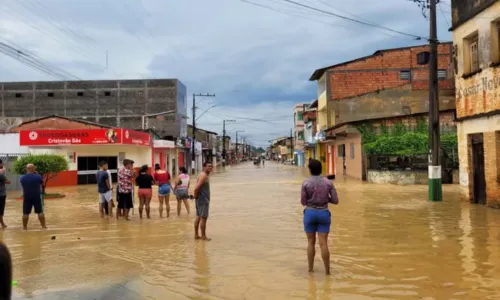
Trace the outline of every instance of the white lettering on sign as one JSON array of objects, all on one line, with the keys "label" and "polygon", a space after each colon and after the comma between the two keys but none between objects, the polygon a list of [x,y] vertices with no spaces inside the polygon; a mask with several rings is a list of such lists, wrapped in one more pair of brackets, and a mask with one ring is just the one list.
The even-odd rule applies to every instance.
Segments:
[{"label": "white lettering on sign", "polygon": [[458,98],[462,98],[467,97],[480,95],[484,92],[490,92],[495,90],[500,87],[500,77],[491,78],[489,77],[483,77],[475,81],[476,83],[469,86],[463,87],[457,87],[456,93]]}]

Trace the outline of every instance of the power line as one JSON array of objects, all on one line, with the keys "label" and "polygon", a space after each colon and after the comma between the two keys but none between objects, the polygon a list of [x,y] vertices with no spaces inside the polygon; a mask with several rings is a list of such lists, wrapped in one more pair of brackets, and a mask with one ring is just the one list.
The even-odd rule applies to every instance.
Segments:
[{"label": "power line", "polygon": [[444,12],[440,3],[437,5],[445,21],[448,25],[450,28],[451,26],[451,25],[446,16]]},{"label": "power line", "polygon": [[290,0],[280,0],[285,2],[294,4],[308,9],[339,18],[349,21],[367,26],[386,30],[395,33],[411,37],[417,40],[425,39],[426,40],[429,38],[425,37],[424,37],[413,34],[408,33],[393,29],[380,25],[373,23],[371,23],[356,19],[338,14],[328,11],[312,6],[311,6]]}]

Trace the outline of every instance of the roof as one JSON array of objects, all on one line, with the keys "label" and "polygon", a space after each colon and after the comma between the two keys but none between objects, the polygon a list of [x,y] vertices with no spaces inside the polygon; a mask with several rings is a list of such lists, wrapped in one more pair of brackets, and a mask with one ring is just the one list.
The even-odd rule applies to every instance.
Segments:
[{"label": "roof", "polygon": [[[196,127],[197,132],[198,131],[202,131],[205,132],[209,134],[218,135],[218,133],[202,129],[198,127]],[[188,124],[187,127],[192,128],[193,126]]]},{"label": "roof", "polygon": [[93,122],[77,119],[65,117],[55,114],[39,118],[21,123],[18,127],[28,124],[33,123],[52,118],[56,118],[63,119],[69,121],[83,124],[88,125],[104,128],[112,128],[114,127],[110,126]]},{"label": "roof", "polygon": [[[337,67],[363,60],[380,55],[387,52],[416,48],[428,46],[428,44],[422,44],[424,45],[419,45],[403,47],[386,49],[378,50],[376,51],[371,55],[366,56],[362,57],[352,60],[332,65],[315,70],[309,79],[309,81],[315,81],[321,78],[326,71],[331,68]],[[439,44],[452,44],[452,42],[443,42]]]}]

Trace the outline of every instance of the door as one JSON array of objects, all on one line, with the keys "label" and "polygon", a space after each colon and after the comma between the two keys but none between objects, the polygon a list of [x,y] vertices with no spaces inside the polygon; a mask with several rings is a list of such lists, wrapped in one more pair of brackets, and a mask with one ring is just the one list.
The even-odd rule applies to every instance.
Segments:
[{"label": "door", "polygon": [[96,184],[96,174],[99,169],[98,165],[100,161],[106,161],[108,164],[108,168],[111,173],[113,182],[117,182],[118,156],[102,156],[104,157],[96,156],[79,156],[77,159],[77,168],[78,184]]},{"label": "door", "polygon": [[485,178],[484,157],[484,151],[483,134],[476,134],[471,136],[472,148],[472,159],[473,181],[473,202],[477,204],[486,204],[486,182]]}]

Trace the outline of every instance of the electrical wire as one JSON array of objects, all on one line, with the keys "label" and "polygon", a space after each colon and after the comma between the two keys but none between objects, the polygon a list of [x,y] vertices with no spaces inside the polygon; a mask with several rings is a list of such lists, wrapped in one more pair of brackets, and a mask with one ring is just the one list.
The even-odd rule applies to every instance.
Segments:
[{"label": "electrical wire", "polygon": [[345,16],[325,10],[316,7],[301,3],[291,0],[281,0],[281,1],[289,3],[315,11],[320,12],[324,14],[332,16],[348,21],[371,27],[382,29],[395,33],[406,36],[411,37],[417,40],[423,39],[428,40],[428,37],[425,37],[409,33],[404,32],[386,27],[378,24],[367,22],[353,18]]}]

